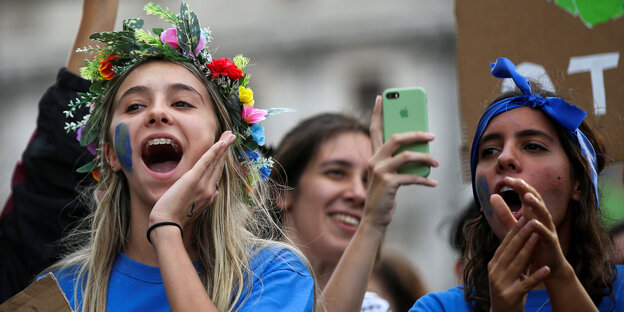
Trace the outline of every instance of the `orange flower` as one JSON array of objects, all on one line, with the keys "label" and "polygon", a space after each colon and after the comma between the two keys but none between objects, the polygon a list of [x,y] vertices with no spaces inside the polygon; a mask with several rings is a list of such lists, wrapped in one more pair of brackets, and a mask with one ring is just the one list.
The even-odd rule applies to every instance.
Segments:
[{"label": "orange flower", "polygon": [[95,170],[94,170],[91,172],[94,179],[99,182],[100,180],[100,170],[99,168]]},{"label": "orange flower", "polygon": [[114,77],[114,73],[112,69],[113,65],[110,61],[118,58],[120,57],[116,54],[111,54],[105,59],[100,60],[98,68],[101,77],[105,79],[106,80],[110,80]]}]

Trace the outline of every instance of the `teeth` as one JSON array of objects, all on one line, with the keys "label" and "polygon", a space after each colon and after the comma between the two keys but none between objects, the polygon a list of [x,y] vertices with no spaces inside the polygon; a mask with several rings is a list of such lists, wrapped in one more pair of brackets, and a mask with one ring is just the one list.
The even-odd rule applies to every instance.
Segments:
[{"label": "teeth", "polygon": [[148,141],[147,140],[147,145],[156,145],[169,144],[175,146],[173,147],[177,147],[177,145],[173,140],[166,138],[158,138],[156,139],[152,139]]},{"label": "teeth", "polygon": [[349,215],[341,214],[337,214],[333,215],[333,218],[339,221],[348,225],[354,226],[358,226],[360,222],[361,221],[357,218]]},{"label": "teeth", "polygon": [[501,188],[500,193],[501,193],[508,191],[514,191],[514,189],[508,186],[505,186]]}]

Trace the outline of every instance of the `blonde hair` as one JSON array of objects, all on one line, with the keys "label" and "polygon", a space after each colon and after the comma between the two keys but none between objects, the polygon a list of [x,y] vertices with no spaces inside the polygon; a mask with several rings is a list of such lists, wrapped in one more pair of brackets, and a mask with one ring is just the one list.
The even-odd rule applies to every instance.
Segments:
[{"label": "blonde hair", "polygon": [[[273,220],[267,202],[269,187],[264,181],[249,186],[236,156],[245,154],[242,150],[230,148],[219,185],[220,194],[215,198],[212,209],[205,209],[194,223],[193,242],[203,269],[202,281],[215,306],[221,311],[232,311],[241,298],[245,285],[250,291],[252,274],[249,263],[254,254],[268,245],[278,245],[294,251],[304,262],[311,272],[310,266],[303,255],[294,245],[279,241],[284,233]],[[127,247],[130,221],[130,204],[127,180],[122,172],[114,172],[106,162],[102,160],[101,181],[85,192],[90,205],[94,209],[67,241],[73,247],[73,251],[45,271],[77,267],[74,294],[74,310],[79,306],[84,312],[105,311],[109,278],[116,256]],[[215,88],[197,68],[190,63],[153,59],[140,62],[115,79],[99,105],[104,105],[100,120],[99,148],[111,140],[109,133],[114,103],[114,97],[122,82],[131,71],[148,62],[159,61],[171,62],[186,68],[204,84],[214,104],[218,122],[218,131],[234,130],[226,108]],[[82,290],[82,303],[78,302],[78,288]]]}]

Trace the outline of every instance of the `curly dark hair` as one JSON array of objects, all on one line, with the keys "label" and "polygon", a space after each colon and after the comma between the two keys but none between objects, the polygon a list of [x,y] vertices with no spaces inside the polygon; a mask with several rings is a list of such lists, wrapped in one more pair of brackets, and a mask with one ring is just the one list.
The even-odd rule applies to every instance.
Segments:
[{"label": "curly dark hair", "polygon": [[[591,298],[594,304],[599,305],[605,296],[611,296],[613,282],[616,274],[613,253],[613,244],[604,225],[601,220],[601,214],[589,175],[589,168],[578,145],[567,130],[553,120],[548,117],[555,127],[557,135],[571,165],[571,174],[580,184],[581,198],[578,202],[572,201],[568,208],[572,218],[569,249],[566,254],[566,258],[573,268],[578,278]],[[499,239],[495,236],[482,212],[477,216],[467,221],[463,229],[466,241],[465,257],[469,259],[464,270],[463,276],[465,283],[465,299],[472,311],[490,311],[490,293],[488,275],[488,265],[500,243]],[[597,156],[597,173],[603,170],[605,163],[605,148],[600,137],[590,124],[585,119],[579,128],[593,145]],[[491,103],[507,98],[522,95],[519,91],[505,93]],[[539,89],[536,93],[544,96],[557,96]]]}]

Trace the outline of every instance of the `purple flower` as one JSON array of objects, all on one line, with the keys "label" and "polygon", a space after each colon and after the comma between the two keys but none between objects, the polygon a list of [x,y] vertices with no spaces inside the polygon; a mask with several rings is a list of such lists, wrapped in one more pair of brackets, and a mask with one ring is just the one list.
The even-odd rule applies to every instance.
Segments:
[{"label": "purple flower", "polygon": [[264,146],[265,144],[265,140],[264,127],[259,123],[254,123],[250,128],[252,135],[253,140],[260,146]]},{"label": "purple flower", "polygon": [[[96,142],[92,142],[86,146],[87,149],[91,154],[96,155],[97,151],[97,146]],[[85,126],[81,126],[77,131],[77,138],[76,136],[77,141],[81,142],[81,134]]]},{"label": "purple flower", "polygon": [[97,146],[96,142],[92,142],[86,146],[87,149],[91,154],[96,155],[97,151]]},{"label": "purple flower", "polygon": [[76,136],[77,141],[79,141],[80,143],[81,139],[81,134],[82,130],[86,127],[85,126],[81,126],[77,131],[77,138]]}]

